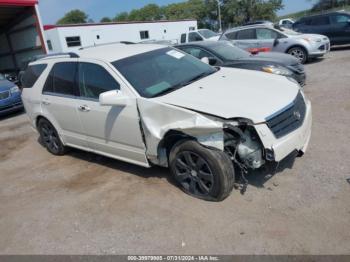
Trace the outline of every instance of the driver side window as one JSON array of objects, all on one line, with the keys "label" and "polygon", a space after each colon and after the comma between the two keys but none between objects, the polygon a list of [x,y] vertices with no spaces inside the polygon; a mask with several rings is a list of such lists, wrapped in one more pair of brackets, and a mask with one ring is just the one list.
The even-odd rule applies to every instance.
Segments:
[{"label": "driver side window", "polygon": [[189,34],[188,41],[190,42],[201,41],[204,39],[196,32],[192,32],[190,33]]},{"label": "driver side window", "polygon": [[82,97],[94,99],[99,99],[99,95],[104,92],[114,90],[120,89],[120,85],[116,81],[110,74],[106,69],[99,65],[91,63],[81,62],[79,65],[79,84],[80,96]]},{"label": "driver side window", "polygon": [[262,40],[269,40],[276,39],[278,37],[278,33],[270,29],[262,28],[258,28],[257,27],[256,32],[257,39]]}]

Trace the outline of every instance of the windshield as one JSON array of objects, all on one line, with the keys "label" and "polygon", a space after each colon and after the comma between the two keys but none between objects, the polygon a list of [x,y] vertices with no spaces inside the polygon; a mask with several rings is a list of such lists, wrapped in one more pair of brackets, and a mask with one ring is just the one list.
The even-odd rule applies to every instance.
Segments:
[{"label": "windshield", "polygon": [[202,29],[197,31],[205,38],[209,38],[213,37],[218,36],[218,34],[210,30],[206,29]]},{"label": "windshield", "polygon": [[5,76],[2,74],[0,74],[0,80],[5,80]]},{"label": "windshield", "polygon": [[209,47],[211,49],[225,60],[235,60],[239,59],[246,58],[250,57],[252,55],[250,53],[244,50],[234,46],[234,45],[229,42],[228,42],[221,41],[214,44]]},{"label": "windshield", "polygon": [[217,71],[216,69],[187,54],[185,54],[172,48],[163,48],[157,50],[137,55],[113,62],[113,66],[124,76],[140,95],[147,98],[162,95],[183,87],[197,80]]}]

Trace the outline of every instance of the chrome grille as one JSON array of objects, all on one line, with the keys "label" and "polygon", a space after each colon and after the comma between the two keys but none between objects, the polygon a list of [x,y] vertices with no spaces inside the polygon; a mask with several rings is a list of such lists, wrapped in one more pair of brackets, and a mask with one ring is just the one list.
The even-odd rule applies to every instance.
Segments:
[{"label": "chrome grille", "polygon": [[286,108],[280,112],[278,112],[271,116],[266,119],[268,127],[271,129],[276,138],[280,138],[292,132],[300,127],[303,123],[305,117],[306,111],[306,105],[303,97],[301,93],[299,92],[295,100]]},{"label": "chrome grille", "polygon": [[0,92],[0,100],[6,99],[10,96],[10,92],[8,91],[4,91],[6,92]]}]

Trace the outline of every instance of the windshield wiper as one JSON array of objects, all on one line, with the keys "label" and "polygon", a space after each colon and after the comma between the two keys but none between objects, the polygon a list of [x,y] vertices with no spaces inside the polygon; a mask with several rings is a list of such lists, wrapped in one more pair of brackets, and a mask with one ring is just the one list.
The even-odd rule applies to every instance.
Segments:
[{"label": "windshield wiper", "polygon": [[176,85],[162,91],[152,96],[153,99],[153,97],[157,97],[163,95],[164,95],[173,91],[182,87],[180,84],[178,85]]}]

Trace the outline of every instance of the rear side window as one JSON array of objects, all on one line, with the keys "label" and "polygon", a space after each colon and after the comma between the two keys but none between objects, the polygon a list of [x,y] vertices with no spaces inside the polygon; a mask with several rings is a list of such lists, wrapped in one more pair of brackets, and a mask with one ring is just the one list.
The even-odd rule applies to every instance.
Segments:
[{"label": "rear side window", "polygon": [[237,39],[239,40],[243,40],[256,39],[256,36],[255,29],[248,29],[246,30],[242,30],[237,32]]},{"label": "rear side window", "polygon": [[322,25],[326,25],[330,24],[330,20],[328,16],[318,16],[320,17],[316,17],[312,18],[311,25],[316,26]]},{"label": "rear side window", "polygon": [[120,89],[120,85],[116,81],[104,67],[91,63],[79,63],[79,82],[80,96],[88,98],[98,99],[100,94],[107,91],[115,90]]},{"label": "rear side window", "polygon": [[29,65],[22,77],[21,82],[23,88],[30,88],[32,87],[43,72],[47,66],[47,64],[38,64],[34,65]]},{"label": "rear side window", "polygon": [[78,63],[74,62],[60,62],[55,64],[51,70],[44,87],[43,92],[48,92],[58,94],[66,95],[70,95],[74,96],[77,95],[78,88],[77,87],[77,81]]},{"label": "rear side window", "polygon": [[230,40],[232,40],[236,39],[237,32],[233,32],[225,34],[226,38]]},{"label": "rear side window", "polygon": [[312,21],[312,19],[310,18],[301,18],[300,20],[295,23],[295,25],[310,25]]}]

